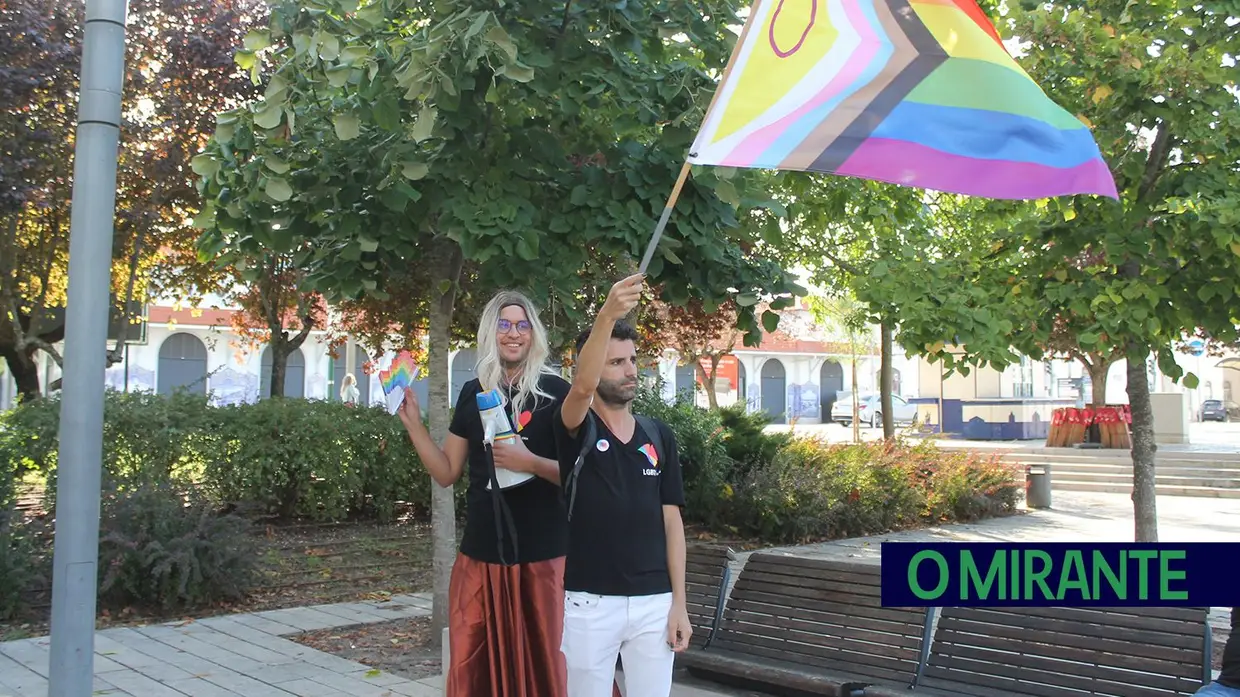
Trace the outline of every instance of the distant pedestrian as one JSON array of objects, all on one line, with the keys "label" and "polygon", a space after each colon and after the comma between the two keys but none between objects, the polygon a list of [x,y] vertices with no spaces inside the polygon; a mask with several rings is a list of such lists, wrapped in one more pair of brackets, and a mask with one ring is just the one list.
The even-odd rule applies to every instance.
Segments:
[{"label": "distant pedestrian", "polygon": [[340,392],[341,401],[350,406],[356,406],[360,403],[361,397],[360,390],[357,385],[355,376],[351,373],[344,375]]}]

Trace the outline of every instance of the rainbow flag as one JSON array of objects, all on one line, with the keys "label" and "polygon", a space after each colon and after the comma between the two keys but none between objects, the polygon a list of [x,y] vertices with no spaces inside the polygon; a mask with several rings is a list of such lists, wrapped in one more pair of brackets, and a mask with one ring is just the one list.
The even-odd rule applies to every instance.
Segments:
[{"label": "rainbow flag", "polygon": [[402,350],[393,360],[388,368],[380,371],[379,378],[385,394],[390,395],[395,390],[413,386],[420,370],[411,354],[408,350]]},{"label": "rainbow flag", "polygon": [[995,199],[1031,199],[1091,193],[1118,199],[1115,182],[1087,125],[1049,99],[1006,49],[994,27],[973,0],[756,0],[731,66],[697,136],[689,158],[691,164],[820,172]]}]

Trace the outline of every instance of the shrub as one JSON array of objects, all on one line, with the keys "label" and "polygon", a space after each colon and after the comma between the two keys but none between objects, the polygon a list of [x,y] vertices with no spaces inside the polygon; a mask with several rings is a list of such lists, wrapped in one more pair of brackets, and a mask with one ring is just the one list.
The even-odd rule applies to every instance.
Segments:
[{"label": "shrub", "polygon": [[[380,408],[354,408],[338,403],[292,399],[270,399],[236,406],[212,407],[202,395],[177,394],[172,396],[108,391],[105,401],[103,475],[104,487],[124,491],[149,483],[173,483],[182,489],[203,484],[214,500],[288,517],[334,520],[365,516],[387,521],[395,517],[402,501],[424,511],[429,507],[430,481],[422,469],[398,419]],[[0,416],[0,501],[23,472],[35,472],[44,480],[48,511],[54,508],[59,399],[49,398],[23,405]]]},{"label": "shrub", "polygon": [[249,533],[249,522],[234,514],[220,515],[205,499],[192,491],[185,493],[166,483],[148,483],[129,490],[109,492],[104,498],[100,545],[100,598],[103,603],[111,606],[142,605],[166,611],[243,598],[256,581],[258,556],[254,539]]},{"label": "shrub", "polygon": [[724,432],[724,440],[727,454],[732,462],[732,470],[729,474],[729,481],[741,481],[748,477],[751,471],[771,463],[779,452],[793,442],[793,435],[789,432],[768,433],[764,429],[770,422],[770,417],[765,412],[747,413],[743,402],[722,409],[719,413]]},{"label": "shrub", "polygon": [[903,442],[829,445],[800,438],[782,449],[768,465],[755,468],[740,484],[730,515],[735,531],[780,543],[870,535],[930,523],[966,520],[1012,512],[1022,490],[1016,472],[994,460],[984,460],[971,453],[940,450],[928,442],[911,447]]},{"label": "shrub", "polygon": [[41,557],[33,529],[33,524],[11,510],[0,509],[0,620],[10,620],[23,606],[23,593],[36,584],[46,580],[46,558]]}]

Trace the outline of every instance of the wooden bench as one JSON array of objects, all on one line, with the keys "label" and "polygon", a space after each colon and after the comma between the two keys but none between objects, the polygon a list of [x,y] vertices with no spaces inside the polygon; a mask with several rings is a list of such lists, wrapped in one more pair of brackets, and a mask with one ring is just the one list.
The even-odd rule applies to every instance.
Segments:
[{"label": "wooden bench", "polygon": [[690,643],[691,648],[703,648],[710,645],[723,611],[725,596],[730,579],[730,568],[731,550],[725,545],[689,545],[686,554],[686,604],[693,631]]},{"label": "wooden bench", "polygon": [[1056,607],[1048,608],[944,608],[939,617],[928,659],[914,691],[865,690],[866,697],[902,695],[1004,697],[1167,697],[1193,694],[1209,677],[1207,608],[1125,608],[1085,609]]},{"label": "wooden bench", "polygon": [[927,608],[883,608],[880,599],[880,570],[878,565],[756,552],[746,563],[727,602],[722,619],[709,646],[683,653],[676,661],[700,677],[745,687],[822,695],[859,695],[866,684],[883,684],[899,688],[910,686],[923,657],[928,613]]}]

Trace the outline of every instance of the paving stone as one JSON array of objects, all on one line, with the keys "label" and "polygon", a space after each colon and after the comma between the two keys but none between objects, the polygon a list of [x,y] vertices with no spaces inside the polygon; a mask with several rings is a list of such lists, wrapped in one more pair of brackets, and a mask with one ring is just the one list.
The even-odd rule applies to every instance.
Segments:
[{"label": "paving stone", "polygon": [[169,681],[168,686],[191,697],[245,697],[202,678],[195,678],[187,680]]},{"label": "paving stone", "polygon": [[445,679],[442,674],[430,677],[417,681],[430,686],[442,690],[445,688]]},{"label": "paving stone", "polygon": [[[294,642],[228,618],[213,619],[210,628],[234,638],[254,644],[263,646],[266,650],[280,654],[290,658],[294,658],[303,654],[305,647]],[[290,629],[290,634],[298,631]]]},{"label": "paving stone", "polygon": [[50,656],[50,650],[45,644],[41,645],[39,639],[24,639],[0,644],[0,653],[42,677],[47,679],[49,670]]},{"label": "paving stone", "polygon": [[233,622],[244,625],[265,633],[276,636],[282,636],[299,633],[300,629],[256,614],[241,614],[226,618]]},{"label": "paving stone", "polygon": [[247,697],[290,697],[291,693],[256,679],[232,671],[224,670],[203,678],[221,687]]},{"label": "paving stone", "polygon": [[108,682],[120,689],[131,694],[146,697],[185,697],[185,694],[149,677],[133,671],[108,674]]},{"label": "paving stone", "polygon": [[386,687],[374,684],[358,676],[354,677],[338,674],[332,674],[323,678],[322,683],[341,692],[358,697],[393,697],[393,691]]},{"label": "paving stone", "polygon": [[322,629],[344,626],[344,621],[340,618],[306,608],[291,608],[287,609],[268,611],[256,614],[260,617],[294,627],[300,631],[316,631]]},{"label": "paving stone", "polygon": [[406,682],[410,681],[408,679],[392,673],[384,672],[378,672],[377,676],[374,669],[366,666],[364,670],[346,674],[350,677],[359,677],[368,683],[380,686],[387,686]]},{"label": "paving stone", "polygon": [[443,692],[442,688],[433,687],[421,681],[406,681],[406,682],[388,686],[388,689],[399,695],[406,697],[443,697]]},{"label": "paving stone", "polygon": [[283,684],[279,687],[298,697],[336,697],[347,694],[314,680],[305,679],[295,681]]},{"label": "paving stone", "polygon": [[257,644],[213,628],[205,627],[196,624],[183,629],[187,635],[206,643],[223,648],[234,653],[248,658],[266,665],[276,665],[289,663],[295,660],[291,657],[269,649],[268,644],[285,640],[259,634],[267,637],[263,642]]},{"label": "paving stone", "polygon": [[398,618],[391,613],[375,609],[362,603],[351,603],[347,604],[311,606],[309,609],[335,616],[354,624],[370,624]]}]

